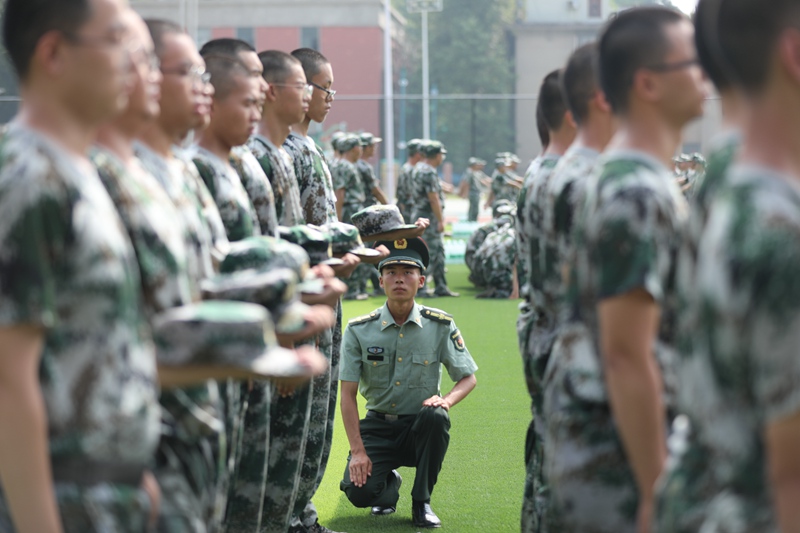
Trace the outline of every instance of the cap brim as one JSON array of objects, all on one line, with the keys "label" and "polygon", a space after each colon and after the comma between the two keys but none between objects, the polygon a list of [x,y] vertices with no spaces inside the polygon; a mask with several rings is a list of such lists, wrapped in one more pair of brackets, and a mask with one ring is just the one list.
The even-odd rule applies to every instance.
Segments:
[{"label": "cap brim", "polygon": [[320,264],[335,267],[344,265],[345,263],[342,259],[338,258],[332,257],[320,263]]},{"label": "cap brim", "polygon": [[275,347],[265,351],[262,355],[251,361],[247,369],[253,373],[266,378],[287,378],[310,377],[311,373],[307,367],[302,364],[300,359],[295,351],[281,347]]},{"label": "cap brim", "polygon": [[361,234],[371,238],[376,237],[383,235],[387,235],[398,231],[415,229],[418,227],[414,224],[403,224],[383,232],[372,234],[363,233]]},{"label": "cap brim", "polygon": [[302,293],[311,294],[321,294],[325,292],[325,283],[323,279],[317,278],[313,278],[305,281],[298,285],[298,291]]},{"label": "cap brim", "polygon": [[295,301],[281,307],[278,312],[278,316],[276,320],[276,333],[279,334],[291,335],[301,332],[306,326],[305,314],[309,310],[309,306],[299,301]]},{"label": "cap brim", "polygon": [[351,250],[347,252],[355,255],[359,257],[370,258],[381,256],[381,252],[377,250],[372,248],[362,247],[363,248],[358,248]]},{"label": "cap brim", "polygon": [[422,262],[407,258],[388,258],[380,262],[378,268],[381,269],[387,266],[395,265],[399,265],[414,266],[424,271],[426,268]]},{"label": "cap brim", "polygon": [[375,137],[372,142],[374,143],[372,144],[380,143],[384,140],[383,139],[379,137]]}]

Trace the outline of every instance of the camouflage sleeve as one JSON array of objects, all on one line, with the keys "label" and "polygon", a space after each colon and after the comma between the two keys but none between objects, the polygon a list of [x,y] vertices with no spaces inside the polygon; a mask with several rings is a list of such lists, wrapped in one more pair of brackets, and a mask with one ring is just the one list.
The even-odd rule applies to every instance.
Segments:
[{"label": "camouflage sleeve", "polygon": [[332,170],[333,186],[335,190],[344,189],[346,186],[346,174],[344,171],[343,165],[336,165]]},{"label": "camouflage sleeve", "polygon": [[439,179],[437,174],[429,170],[425,170],[427,171],[420,173],[420,179],[418,185],[421,191],[425,193],[426,196],[431,193],[438,193],[439,189]]},{"label": "camouflage sleeve", "polygon": [[26,179],[12,168],[0,174],[0,283],[0,325],[11,325],[27,323],[48,327],[52,326],[56,318],[55,302],[60,265],[64,264],[64,253],[75,237],[72,233],[71,221],[74,213],[72,207],[59,199],[59,186],[48,185],[52,190],[46,191],[41,188],[41,183]]},{"label": "camouflage sleeve", "polygon": [[361,350],[360,343],[357,336],[349,326],[344,331],[342,343],[339,380],[344,381],[359,382],[361,375]]},{"label": "camouflage sleeve", "polygon": [[663,213],[655,197],[655,192],[646,187],[627,187],[624,191],[602,204],[587,223],[594,226],[595,237],[591,252],[594,257],[592,263],[596,265],[598,278],[598,298],[603,299],[624,294],[638,288],[643,288],[657,301],[661,301],[664,296],[665,283],[671,262],[672,227],[669,222],[671,218],[668,213]]}]

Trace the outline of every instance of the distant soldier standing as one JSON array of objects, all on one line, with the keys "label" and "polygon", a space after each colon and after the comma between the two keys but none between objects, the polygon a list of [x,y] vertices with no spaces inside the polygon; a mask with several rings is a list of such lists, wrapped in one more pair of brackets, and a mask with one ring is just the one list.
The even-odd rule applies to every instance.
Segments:
[{"label": "distant soldier standing", "polygon": [[483,172],[486,162],[477,158],[473,157],[468,160],[468,167],[462,179],[462,197],[468,196],[469,201],[468,221],[473,222],[477,221],[480,208],[480,198],[481,192],[490,186],[490,178]]},{"label": "distant soldier standing", "polygon": [[415,167],[421,161],[423,157],[420,151],[422,143],[421,139],[411,139],[407,144],[408,160],[402,165],[402,170],[398,178],[396,195],[398,208],[407,224],[412,222],[415,211],[414,201],[415,189],[412,179],[412,175]]}]

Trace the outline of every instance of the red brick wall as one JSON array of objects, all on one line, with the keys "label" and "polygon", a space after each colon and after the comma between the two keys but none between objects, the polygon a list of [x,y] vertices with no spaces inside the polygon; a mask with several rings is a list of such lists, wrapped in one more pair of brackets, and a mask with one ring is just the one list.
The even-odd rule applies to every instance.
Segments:
[{"label": "red brick wall", "polygon": [[212,29],[212,39],[225,38],[236,38],[236,29],[232,27],[218,27]]},{"label": "red brick wall", "polygon": [[257,51],[272,50],[281,50],[288,53],[298,48],[300,44],[300,28],[255,28],[255,46]]}]

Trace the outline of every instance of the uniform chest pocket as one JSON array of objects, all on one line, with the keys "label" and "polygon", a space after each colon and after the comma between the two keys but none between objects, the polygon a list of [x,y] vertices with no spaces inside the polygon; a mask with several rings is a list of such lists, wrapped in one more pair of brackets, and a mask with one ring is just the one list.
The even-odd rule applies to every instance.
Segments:
[{"label": "uniform chest pocket", "polygon": [[362,353],[362,378],[370,387],[379,388],[388,388],[391,381],[391,357],[385,353],[378,354],[368,353]]},{"label": "uniform chest pocket", "polygon": [[409,377],[409,388],[423,388],[438,387],[439,371],[439,364],[433,353],[420,353],[411,355],[411,369]]}]

